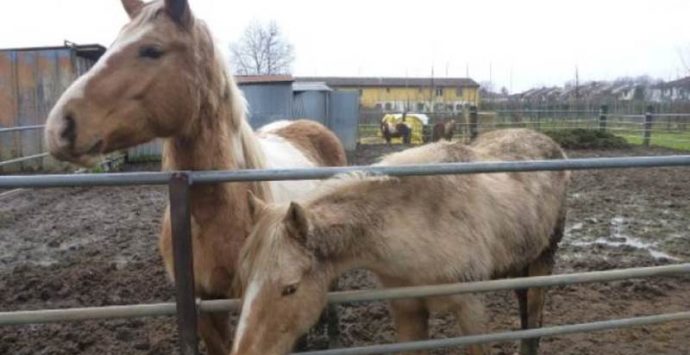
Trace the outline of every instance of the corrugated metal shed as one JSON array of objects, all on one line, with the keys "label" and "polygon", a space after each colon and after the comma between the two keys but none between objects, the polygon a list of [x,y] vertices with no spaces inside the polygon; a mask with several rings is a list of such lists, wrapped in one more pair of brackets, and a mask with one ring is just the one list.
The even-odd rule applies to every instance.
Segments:
[{"label": "corrugated metal shed", "polygon": [[[87,71],[105,51],[105,47],[98,45],[67,45],[59,47],[47,47],[0,49],[0,128],[9,128],[23,126],[43,125],[50,110],[62,93],[76,78]],[[0,160],[4,160],[38,154],[44,152],[42,130],[21,131],[23,132],[0,133]],[[49,169],[53,159],[39,159],[6,167],[4,171]]]},{"label": "corrugated metal shed", "polygon": [[329,91],[297,91],[294,93],[293,110],[293,115],[297,118],[306,118],[314,120],[321,123],[326,126],[330,126],[328,121],[329,117]]},{"label": "corrugated metal shed", "polygon": [[293,91],[297,92],[312,91],[324,91],[329,92],[334,91],[324,82],[294,82],[292,86],[293,86]]},{"label": "corrugated metal shed", "polygon": [[415,78],[395,77],[296,77],[297,82],[323,82],[332,87],[389,87],[412,87],[416,86],[425,87],[431,86],[438,87],[479,87],[479,84],[469,78],[433,78],[429,77],[425,78],[413,77]]},{"label": "corrugated metal shed", "polygon": [[239,85],[245,96],[249,105],[249,119],[251,126],[255,129],[277,120],[288,119],[292,118],[293,106],[293,94],[291,81],[272,81],[274,82],[243,83]]}]

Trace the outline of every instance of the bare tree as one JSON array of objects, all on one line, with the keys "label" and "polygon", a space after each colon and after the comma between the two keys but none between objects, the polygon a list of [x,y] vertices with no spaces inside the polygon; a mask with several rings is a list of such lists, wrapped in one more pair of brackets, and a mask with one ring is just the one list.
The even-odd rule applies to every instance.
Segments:
[{"label": "bare tree", "polygon": [[278,26],[274,20],[265,25],[258,22],[253,22],[246,28],[242,37],[238,42],[230,46],[231,52],[231,60],[236,74],[243,75],[264,75],[287,74],[291,73],[291,67],[294,60],[294,51],[293,47],[282,34]]}]

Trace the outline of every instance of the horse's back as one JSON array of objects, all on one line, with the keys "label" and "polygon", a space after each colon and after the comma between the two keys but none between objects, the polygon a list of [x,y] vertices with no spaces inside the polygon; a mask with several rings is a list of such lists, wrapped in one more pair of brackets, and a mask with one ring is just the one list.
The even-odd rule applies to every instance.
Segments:
[{"label": "horse's back", "polygon": [[[566,172],[552,172],[501,173],[417,177],[400,179],[399,188],[415,195],[419,205],[415,214],[435,222],[421,229],[433,231],[440,226],[448,226],[448,230],[434,233],[433,242],[444,243],[449,251],[457,246],[452,233],[445,235],[452,229],[448,223],[459,218],[465,229],[472,232],[477,248],[473,256],[466,257],[481,260],[497,275],[524,267],[551,244],[550,236],[563,210],[568,179]],[[470,146],[459,142],[439,142],[389,155],[378,164],[383,166],[510,160],[553,159],[565,157],[561,148],[549,138],[539,133],[527,130],[506,130],[487,133]],[[472,216],[465,220],[462,216]]]},{"label": "horse's back", "polygon": [[[317,122],[306,120],[299,120],[295,121],[278,121],[258,129],[258,138],[266,158],[266,168],[275,169],[312,168],[322,166],[341,166],[346,164],[345,152],[337,137],[329,130]],[[297,180],[295,181],[271,181],[271,188],[274,202],[282,202],[301,198],[311,193],[317,187],[319,180]]]},{"label": "horse's back", "polygon": [[312,120],[302,119],[292,121],[280,121],[272,123],[259,129],[260,135],[275,135],[281,137],[294,146],[318,166],[344,166],[347,164],[345,151],[338,137],[330,130],[321,124]]},{"label": "horse's back", "polygon": [[487,156],[487,161],[491,158],[496,158],[500,160],[535,160],[558,159],[565,159],[566,155],[558,144],[549,137],[541,133],[528,129],[502,129],[481,134],[470,146],[480,154]]}]

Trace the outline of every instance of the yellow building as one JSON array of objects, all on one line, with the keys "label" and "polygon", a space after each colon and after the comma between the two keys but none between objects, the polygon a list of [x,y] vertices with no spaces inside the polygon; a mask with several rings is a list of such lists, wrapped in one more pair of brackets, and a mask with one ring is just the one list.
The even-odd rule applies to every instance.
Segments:
[{"label": "yellow building", "polygon": [[356,90],[360,92],[360,104],[363,109],[377,109],[389,112],[401,112],[405,111],[424,112],[456,112],[461,111],[467,106],[479,104],[479,86],[474,80],[467,78],[384,78],[362,77],[297,77],[296,82],[324,82],[331,88],[341,90]]}]

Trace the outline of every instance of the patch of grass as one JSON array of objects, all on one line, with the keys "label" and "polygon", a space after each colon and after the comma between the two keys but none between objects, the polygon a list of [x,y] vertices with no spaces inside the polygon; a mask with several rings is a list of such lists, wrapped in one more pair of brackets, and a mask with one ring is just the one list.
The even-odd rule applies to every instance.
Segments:
[{"label": "patch of grass", "polygon": [[599,130],[576,128],[577,129],[557,130],[546,130],[545,133],[566,149],[618,149],[627,148],[631,145],[625,139],[608,132],[603,132]]},{"label": "patch of grass", "polygon": [[143,163],[156,162],[160,162],[161,160],[161,155],[140,155],[134,158],[130,157],[128,159],[129,164],[130,163]]},{"label": "patch of grass", "polygon": [[[650,145],[655,146],[680,150],[690,151],[690,131],[686,133],[657,132],[653,131],[651,135]],[[618,135],[624,138],[629,143],[635,145],[643,145],[643,138],[641,134],[631,133],[620,133]]]}]

